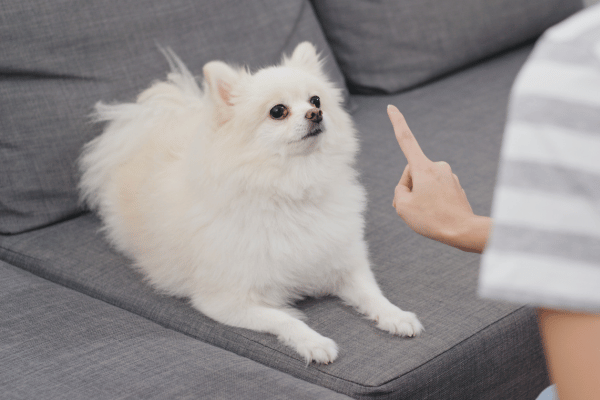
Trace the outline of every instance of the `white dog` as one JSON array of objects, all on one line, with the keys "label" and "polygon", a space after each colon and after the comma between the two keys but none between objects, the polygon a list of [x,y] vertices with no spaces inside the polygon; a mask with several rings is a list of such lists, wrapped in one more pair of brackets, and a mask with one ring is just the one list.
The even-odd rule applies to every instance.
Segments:
[{"label": "white dog", "polygon": [[279,339],[295,349],[308,362],[329,363],[338,356],[337,343],[317,333],[301,321],[302,313],[292,308],[293,302],[305,296],[334,294],[376,322],[380,329],[403,336],[417,336],[423,329],[416,316],[391,304],[381,293],[369,265],[367,246],[363,237],[365,195],[353,166],[358,144],[350,117],[341,107],[342,95],[325,76],[314,47],[305,41],[278,65],[251,73],[215,60],[205,65],[203,90],[178,58],[170,50],[165,52],[172,69],[167,81],[155,83],[132,104],[97,105],[98,120],[109,121],[103,134],[87,144],[80,159],[82,199],[100,214],[108,237],[115,247],[132,258],[154,287],[171,295],[189,298],[195,309],[224,324],[275,334]]}]

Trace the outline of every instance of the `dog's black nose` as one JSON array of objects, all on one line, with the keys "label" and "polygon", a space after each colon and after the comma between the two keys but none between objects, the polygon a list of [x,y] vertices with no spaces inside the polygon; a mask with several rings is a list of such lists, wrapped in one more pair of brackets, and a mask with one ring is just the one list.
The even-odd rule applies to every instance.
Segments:
[{"label": "dog's black nose", "polygon": [[322,110],[315,108],[311,108],[313,109],[308,110],[305,116],[305,118],[310,120],[313,122],[317,123],[321,122],[323,118],[322,115]]}]

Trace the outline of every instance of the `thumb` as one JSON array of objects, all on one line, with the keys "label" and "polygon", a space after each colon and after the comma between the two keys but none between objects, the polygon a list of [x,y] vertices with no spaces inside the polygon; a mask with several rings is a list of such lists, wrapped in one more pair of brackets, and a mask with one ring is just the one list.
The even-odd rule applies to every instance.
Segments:
[{"label": "thumb", "polygon": [[411,189],[402,182],[402,179],[395,188],[394,195],[393,206],[394,208],[398,208],[401,204],[407,202],[410,198],[412,195]]},{"label": "thumb", "polygon": [[410,172],[410,166],[407,164],[399,181],[395,189],[393,204],[394,208],[398,205],[397,201],[405,200],[407,196],[411,194],[412,188],[412,178]]},{"label": "thumb", "polygon": [[406,187],[411,191],[412,191],[413,186],[413,182],[409,164],[407,164],[401,176],[399,183],[399,185],[402,185]]},{"label": "thumb", "polygon": [[405,198],[412,193],[411,189],[406,185],[401,182],[399,182],[395,189],[395,195],[399,197]]}]

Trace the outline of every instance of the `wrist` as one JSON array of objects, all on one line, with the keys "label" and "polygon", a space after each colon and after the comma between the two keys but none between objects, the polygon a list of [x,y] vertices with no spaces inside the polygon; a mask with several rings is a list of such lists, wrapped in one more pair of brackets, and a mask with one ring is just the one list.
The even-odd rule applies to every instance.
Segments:
[{"label": "wrist", "polygon": [[458,249],[469,252],[482,253],[486,245],[488,239],[492,221],[489,217],[474,215],[468,217],[463,219],[461,223],[456,225],[454,229],[446,233],[444,240],[440,240],[443,242]]}]

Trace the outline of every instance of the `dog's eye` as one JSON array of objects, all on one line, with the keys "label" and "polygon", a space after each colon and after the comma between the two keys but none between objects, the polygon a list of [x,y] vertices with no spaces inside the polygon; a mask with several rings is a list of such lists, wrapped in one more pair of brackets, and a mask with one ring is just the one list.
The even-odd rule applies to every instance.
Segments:
[{"label": "dog's eye", "polygon": [[320,98],[318,96],[314,96],[310,98],[310,103],[316,107],[316,108],[320,108],[321,102],[320,103]]},{"label": "dog's eye", "polygon": [[289,112],[288,108],[284,105],[280,104],[275,106],[270,110],[270,117],[277,120],[286,118],[288,116]]}]

